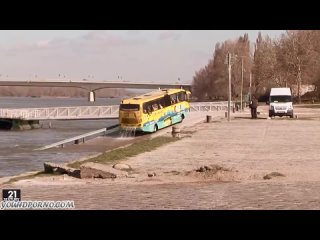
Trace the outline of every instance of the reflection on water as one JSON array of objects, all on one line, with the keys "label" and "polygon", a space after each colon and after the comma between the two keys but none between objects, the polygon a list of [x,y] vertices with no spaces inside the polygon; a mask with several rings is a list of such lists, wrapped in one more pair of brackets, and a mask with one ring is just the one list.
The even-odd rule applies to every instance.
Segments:
[{"label": "reflection on water", "polygon": [[[80,120],[62,121],[53,120],[49,121],[41,121],[43,128],[27,131],[0,131],[0,176],[9,176],[18,174],[29,171],[43,170],[43,163],[48,161],[60,163],[75,160],[86,156],[93,153],[79,152],[62,152],[49,150],[41,151],[34,151],[36,148],[82,134],[105,127],[115,124],[119,121],[115,120]],[[112,105],[116,105],[120,102],[120,98],[106,99],[99,99],[95,102],[88,102],[86,98],[60,98],[56,99],[44,98],[12,98],[6,97],[0,99],[0,108],[16,108],[39,107],[74,106],[89,106]]]}]

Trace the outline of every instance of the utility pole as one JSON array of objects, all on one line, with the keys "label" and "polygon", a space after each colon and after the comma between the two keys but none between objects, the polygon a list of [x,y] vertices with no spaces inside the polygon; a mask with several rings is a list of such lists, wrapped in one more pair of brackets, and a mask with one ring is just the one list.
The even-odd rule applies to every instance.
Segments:
[{"label": "utility pole", "polygon": [[249,101],[251,101],[252,97],[252,88],[251,90],[252,82],[252,74],[250,71],[250,76],[249,80],[250,84],[249,82],[249,87],[250,91],[249,89],[250,93],[250,97]]},{"label": "utility pole", "polygon": [[244,72],[243,67],[243,57],[241,57],[241,91],[240,96],[241,94],[240,101],[241,101],[240,106],[241,110],[240,110],[242,113],[243,105],[243,70]]},{"label": "utility pole", "polygon": [[229,82],[228,97],[228,121],[229,123],[231,119],[230,117],[231,101],[231,54],[232,53],[228,52],[228,66],[229,78]]}]

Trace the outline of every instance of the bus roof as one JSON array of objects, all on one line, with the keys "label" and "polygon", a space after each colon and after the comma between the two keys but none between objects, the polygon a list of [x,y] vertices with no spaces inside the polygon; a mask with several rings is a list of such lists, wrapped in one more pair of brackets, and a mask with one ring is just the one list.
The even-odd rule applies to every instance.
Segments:
[{"label": "bus roof", "polygon": [[122,103],[129,104],[140,104],[138,103],[149,101],[160,98],[166,94],[173,94],[182,91],[187,91],[189,90],[179,89],[160,89],[155,91],[154,91],[130,98],[123,99],[122,102]]}]

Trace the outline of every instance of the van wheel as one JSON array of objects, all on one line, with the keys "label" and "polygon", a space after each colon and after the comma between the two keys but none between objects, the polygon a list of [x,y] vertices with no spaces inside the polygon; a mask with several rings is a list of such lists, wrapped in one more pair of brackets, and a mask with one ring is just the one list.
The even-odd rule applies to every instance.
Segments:
[{"label": "van wheel", "polygon": [[293,118],[293,114],[292,115],[291,113],[290,118]]},{"label": "van wheel", "polygon": [[269,112],[269,117],[272,118],[274,116],[270,113]]}]

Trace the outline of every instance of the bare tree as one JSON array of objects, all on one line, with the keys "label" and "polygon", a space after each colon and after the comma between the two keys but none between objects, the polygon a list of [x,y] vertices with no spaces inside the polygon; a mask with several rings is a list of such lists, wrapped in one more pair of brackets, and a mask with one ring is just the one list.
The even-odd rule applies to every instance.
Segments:
[{"label": "bare tree", "polygon": [[[241,60],[243,57],[244,64],[244,68],[250,73],[252,61],[250,57],[250,44],[248,34],[244,34],[246,35],[240,37],[235,41],[228,40],[222,43],[217,43],[214,52],[213,57],[209,60],[207,65],[195,74],[193,81],[193,94],[199,99],[209,98],[210,99],[216,99],[227,98],[228,80],[227,66],[225,63],[226,56],[228,52],[239,55]],[[242,69],[241,61],[238,57],[238,60],[234,62],[233,66],[234,66],[232,73],[232,96],[237,97],[241,91],[241,67]],[[245,81],[249,82],[249,77],[247,77]]]},{"label": "bare tree", "polygon": [[283,58],[279,58],[279,62],[282,67],[284,71],[286,71],[289,78],[291,76],[294,82],[293,82],[297,87],[297,94],[299,103],[301,103],[301,88],[302,82],[307,83],[313,82],[312,81],[315,68],[313,67],[317,65],[317,52],[315,51],[313,35],[312,31],[302,30],[297,31],[287,31],[282,37],[279,43],[280,46],[279,51]]},{"label": "bare tree", "polygon": [[[253,73],[252,90],[253,94],[260,95],[265,93],[270,87],[274,86],[277,81],[282,78],[277,75],[276,66],[277,66],[276,61],[277,61],[276,56],[276,50],[273,42],[267,34],[264,38],[261,33],[259,33],[255,43],[254,56],[254,62],[252,71]],[[279,81],[277,85],[281,84]]]}]

